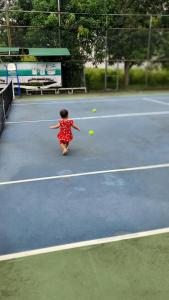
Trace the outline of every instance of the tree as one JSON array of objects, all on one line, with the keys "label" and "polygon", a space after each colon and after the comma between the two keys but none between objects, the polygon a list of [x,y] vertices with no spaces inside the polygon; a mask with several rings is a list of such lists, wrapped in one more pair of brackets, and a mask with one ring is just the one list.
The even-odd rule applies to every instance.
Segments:
[{"label": "tree", "polygon": [[13,6],[14,2],[14,0],[1,0],[0,7],[1,12],[0,13],[0,23],[1,25],[0,30],[0,34],[1,38],[0,43],[2,45],[6,45],[10,46],[12,45],[11,30],[9,25],[10,23],[9,12],[8,14],[9,7]]},{"label": "tree", "polygon": [[[155,14],[164,13],[164,1],[162,0],[159,1],[155,0],[151,2],[147,0],[141,1],[125,1],[121,0],[121,1],[116,2],[116,12],[123,14],[134,14],[132,15],[123,15],[115,17],[109,18],[108,19],[108,46],[109,62],[113,64],[113,60],[119,60],[124,61],[125,87],[127,87],[129,83],[129,71],[131,67],[135,64],[140,64],[144,60],[150,59],[155,53],[156,46],[160,39],[160,33],[158,32],[150,36],[150,18],[149,14]],[[148,49],[149,46],[150,38],[151,36],[151,49],[150,53]],[[109,28],[120,28],[115,30]],[[145,16],[139,15],[140,14],[145,14]]]},{"label": "tree", "polygon": [[[12,34],[12,38],[13,46],[26,47],[59,47],[61,37],[61,47],[67,47],[71,53],[71,63],[80,69],[86,61],[90,61],[95,65],[104,61],[107,57],[110,64],[117,60],[124,61],[125,81],[126,88],[129,82],[129,70],[135,64],[139,64],[143,61],[155,57],[166,57],[168,45],[168,34],[164,34],[158,29],[161,24],[165,25],[157,17],[152,17],[152,29],[150,34],[150,14],[162,14],[167,12],[169,0],[154,0],[150,2],[149,0],[87,0],[67,0],[61,1],[61,23],[59,28],[59,17],[57,13],[57,0],[21,0],[11,1],[11,5],[16,9],[21,10],[10,14],[10,21],[13,26],[21,26],[19,27],[13,27]],[[7,44],[6,33],[4,29],[2,38],[3,43]],[[110,13],[119,15],[105,15]],[[45,12],[32,12],[37,10]],[[148,49],[151,40],[150,51]]]}]

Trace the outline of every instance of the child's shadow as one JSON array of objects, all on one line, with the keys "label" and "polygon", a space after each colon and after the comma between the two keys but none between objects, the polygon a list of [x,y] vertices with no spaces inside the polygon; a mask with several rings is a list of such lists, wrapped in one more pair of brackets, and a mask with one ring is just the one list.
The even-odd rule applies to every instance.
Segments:
[{"label": "child's shadow", "polygon": [[78,157],[82,158],[82,157],[86,156],[84,149],[81,147],[71,147],[66,156],[69,157]]}]

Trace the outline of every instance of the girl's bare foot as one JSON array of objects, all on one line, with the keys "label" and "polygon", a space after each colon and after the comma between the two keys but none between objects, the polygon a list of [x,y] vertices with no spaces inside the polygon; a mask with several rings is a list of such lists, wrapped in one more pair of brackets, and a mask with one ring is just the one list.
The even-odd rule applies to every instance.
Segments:
[{"label": "girl's bare foot", "polygon": [[67,150],[69,150],[69,143],[67,143],[66,146]]},{"label": "girl's bare foot", "polygon": [[65,155],[66,155],[68,151],[66,145],[67,144],[60,144],[62,150],[62,154]]},{"label": "girl's bare foot", "polygon": [[66,150],[65,148],[62,153],[64,155],[66,155],[68,152],[67,148]]}]

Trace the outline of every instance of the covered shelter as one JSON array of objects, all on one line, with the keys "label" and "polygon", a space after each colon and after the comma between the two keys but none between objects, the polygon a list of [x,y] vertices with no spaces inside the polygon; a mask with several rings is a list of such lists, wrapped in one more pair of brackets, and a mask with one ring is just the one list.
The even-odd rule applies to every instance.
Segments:
[{"label": "covered shelter", "polygon": [[60,59],[61,58],[70,57],[70,53],[68,49],[66,48],[23,48],[11,47],[13,48],[7,47],[0,47],[0,56],[3,57],[19,56],[23,56],[28,55],[28,56],[45,57],[52,57],[50,56],[56,57]]},{"label": "covered shelter", "polygon": [[2,85],[8,83],[8,79],[12,79],[14,84],[26,90],[31,88],[31,84],[35,86],[32,88],[36,90],[35,83],[39,88],[39,86],[60,88],[63,87],[64,77],[64,71],[62,67],[63,63],[70,58],[70,51],[66,48],[37,48],[1,47],[0,50],[0,56],[1,60],[0,65],[0,84]]},{"label": "covered shelter", "polygon": [[[18,88],[18,94],[20,94],[21,89],[26,91],[27,94],[34,92],[39,92],[39,90],[42,95],[45,92],[54,91],[56,95],[62,91],[67,91],[68,93],[72,93],[75,91],[83,90],[87,92],[86,88],[84,70],[82,70],[78,63],[72,63],[70,59],[71,57],[69,50],[66,48],[34,48],[4,47],[0,47],[0,86],[7,84],[9,79],[12,79],[14,86]],[[80,82],[74,82],[74,76],[79,72],[80,76],[78,76]]]}]

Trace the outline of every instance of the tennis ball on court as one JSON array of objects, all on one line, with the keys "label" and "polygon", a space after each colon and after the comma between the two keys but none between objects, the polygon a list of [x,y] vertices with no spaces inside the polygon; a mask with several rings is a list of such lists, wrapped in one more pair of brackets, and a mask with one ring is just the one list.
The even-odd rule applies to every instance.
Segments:
[{"label": "tennis ball on court", "polygon": [[88,132],[90,136],[94,135],[94,130],[89,130],[89,132]]},{"label": "tennis ball on court", "polygon": [[92,111],[94,114],[96,112],[96,108],[93,108]]}]

